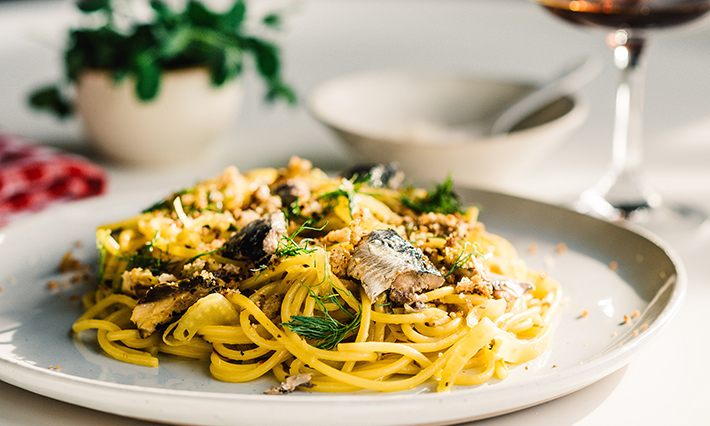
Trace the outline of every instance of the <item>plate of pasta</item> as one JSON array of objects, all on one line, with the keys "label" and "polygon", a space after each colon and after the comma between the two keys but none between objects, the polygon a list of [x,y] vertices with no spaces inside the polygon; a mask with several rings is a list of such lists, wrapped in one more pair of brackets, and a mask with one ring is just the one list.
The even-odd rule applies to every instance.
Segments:
[{"label": "plate of pasta", "polygon": [[232,166],[212,178],[169,194],[152,191],[127,197],[116,195],[57,207],[10,225],[0,235],[0,379],[40,394],[93,409],[149,420],[182,424],[327,425],[335,418],[344,425],[451,424],[510,412],[565,395],[599,380],[622,366],[661,331],[675,313],[685,292],[685,274],[675,255],[651,235],[538,202],[498,193],[453,187],[451,178],[428,189],[409,186],[393,165],[374,165],[332,177],[305,160],[294,157],[286,166],[241,172]]}]

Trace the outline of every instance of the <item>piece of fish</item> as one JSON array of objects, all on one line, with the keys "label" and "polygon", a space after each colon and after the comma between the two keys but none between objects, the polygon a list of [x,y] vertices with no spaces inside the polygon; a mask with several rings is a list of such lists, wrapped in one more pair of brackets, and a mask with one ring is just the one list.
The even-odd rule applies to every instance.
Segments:
[{"label": "piece of fish", "polygon": [[389,188],[396,189],[402,186],[404,179],[404,173],[395,162],[386,164],[379,163],[377,164],[361,165],[353,167],[342,175],[347,179],[355,178],[355,182],[364,182],[375,188]]},{"label": "piece of fish", "polygon": [[306,200],[310,197],[311,193],[310,189],[305,181],[293,179],[289,179],[280,183],[273,189],[273,193],[281,198],[283,206],[289,206],[301,200]]},{"label": "piece of fish", "polygon": [[232,259],[249,259],[257,263],[264,263],[268,257],[275,253],[278,248],[279,241],[282,236],[287,233],[287,227],[283,212],[276,212],[255,220],[249,223],[242,228],[225,243],[225,248],[221,253],[222,256]]},{"label": "piece of fish", "polygon": [[493,297],[497,299],[503,298],[508,302],[512,302],[525,294],[525,293],[535,288],[534,284],[530,282],[521,280],[513,279],[503,275],[493,273],[489,273],[489,281],[493,289]]},{"label": "piece of fish", "polygon": [[164,324],[183,312],[198,300],[211,292],[217,284],[217,279],[200,275],[196,275],[192,277],[171,283],[164,283],[154,286],[142,297],[134,308],[130,320],[135,323],[142,337],[149,337],[159,325]]},{"label": "piece of fish", "polygon": [[348,262],[347,273],[353,278],[360,280],[371,301],[384,292],[389,290],[389,299],[393,302],[400,305],[418,300],[418,293],[440,287],[444,282],[444,278],[424,255],[421,250],[412,245],[392,229],[371,231],[356,246]]}]

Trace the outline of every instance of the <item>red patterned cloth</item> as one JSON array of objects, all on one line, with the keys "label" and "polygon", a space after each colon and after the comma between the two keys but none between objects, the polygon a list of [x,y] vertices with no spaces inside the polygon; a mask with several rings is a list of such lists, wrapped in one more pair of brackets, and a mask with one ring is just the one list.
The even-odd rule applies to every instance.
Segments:
[{"label": "red patterned cloth", "polygon": [[107,179],[105,170],[81,157],[69,154],[44,146],[29,143],[18,137],[0,133],[0,226],[5,225],[11,217],[20,213],[40,210],[53,202],[83,198],[103,193],[106,189]]}]

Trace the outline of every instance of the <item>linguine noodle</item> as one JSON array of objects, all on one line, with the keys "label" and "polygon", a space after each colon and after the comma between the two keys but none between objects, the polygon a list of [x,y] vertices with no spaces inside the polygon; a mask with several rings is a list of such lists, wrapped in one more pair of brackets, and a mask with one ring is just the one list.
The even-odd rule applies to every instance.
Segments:
[{"label": "linguine noodle", "polygon": [[[247,382],[269,374],[281,382],[297,375],[307,375],[309,391],[342,392],[366,389],[391,393],[428,384],[445,393],[455,385],[477,385],[494,378],[506,379],[509,365],[523,363],[541,355],[550,344],[552,315],[562,296],[558,283],[544,273],[528,269],[508,240],[488,232],[477,219],[477,207],[461,208],[455,195],[443,184],[431,191],[375,184],[364,176],[333,178],[312,167],[308,161],[295,158],[283,169],[261,169],[242,174],[232,166],[219,176],[174,194],[134,217],[97,229],[97,243],[101,256],[97,288],[83,297],[86,312],[72,325],[75,333],[94,328],[101,349],[116,360],[157,368],[160,352],[209,362],[211,375],[225,382]],[[391,290],[380,292],[371,301],[366,284],[353,277],[353,253],[372,231],[392,229],[421,253],[442,285],[414,292],[406,302],[396,300]],[[256,220],[283,211],[286,228],[279,233],[271,253],[259,259],[229,253],[236,234]]]}]

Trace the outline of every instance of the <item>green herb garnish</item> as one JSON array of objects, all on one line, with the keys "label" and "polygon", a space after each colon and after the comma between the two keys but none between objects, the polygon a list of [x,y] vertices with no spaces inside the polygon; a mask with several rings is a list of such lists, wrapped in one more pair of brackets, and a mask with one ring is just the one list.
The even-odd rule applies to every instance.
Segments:
[{"label": "green herb garnish", "polygon": [[160,233],[157,231],[153,239],[147,242],[139,249],[129,256],[118,256],[121,260],[125,260],[128,263],[125,270],[131,270],[135,268],[141,268],[150,271],[155,277],[165,272],[169,272],[170,268],[178,262],[172,261],[166,261],[162,259],[162,253],[154,246],[158,238]]},{"label": "green herb garnish", "polygon": [[328,315],[324,316],[312,316],[294,315],[288,323],[282,323],[294,332],[304,337],[314,341],[314,346],[321,349],[329,350],[333,349],[350,333],[360,325],[360,313],[358,313],[354,319],[348,323],[342,323]]},{"label": "green herb garnish", "polygon": [[[452,274],[457,270],[461,268],[473,257],[482,255],[478,249],[477,243],[472,245],[467,242],[464,247],[459,254],[452,267],[448,273],[443,277],[446,278]],[[470,246],[474,247],[472,251],[467,250]]]},{"label": "green herb garnish", "polygon": [[[316,294],[314,290],[309,287],[309,296],[314,299],[317,311],[320,311],[320,315],[311,316],[295,315],[291,317],[289,322],[279,324],[290,329],[294,332],[313,341],[314,346],[321,349],[330,350],[334,348],[353,331],[359,327],[361,319],[361,311],[354,313],[350,312],[344,304],[340,301],[339,297],[332,284],[329,280],[330,287],[330,291],[323,295]],[[327,305],[329,303],[335,304],[340,312],[350,319],[348,322],[342,322],[334,318],[329,312]]]},{"label": "green herb garnish", "polygon": [[161,210],[172,211],[174,208],[173,203],[176,198],[182,196],[182,195],[191,193],[195,191],[195,188],[185,188],[185,189],[175,192],[169,197],[155,203],[149,207],[143,210],[142,213],[149,213]]},{"label": "green herb garnish", "polygon": [[314,240],[311,238],[306,238],[301,240],[301,244],[295,241],[298,234],[305,230],[314,231],[322,231],[328,223],[319,228],[309,226],[310,221],[306,221],[291,236],[286,235],[282,235],[279,241],[278,246],[274,254],[278,257],[291,257],[302,254],[306,254],[314,252],[316,248],[308,248],[308,244]]},{"label": "green herb garnish", "polygon": [[418,198],[413,198],[405,193],[400,199],[403,204],[407,207],[418,213],[423,213],[432,212],[445,214],[464,213],[464,209],[461,201],[458,195],[453,191],[453,182],[450,174],[443,183],[437,185],[427,193],[424,197]]},{"label": "green herb garnish", "polygon": [[227,247],[224,245],[214,250],[201,253],[190,258],[184,264],[188,264],[193,262],[199,258],[204,256],[218,253],[224,250]]},{"label": "green herb garnish", "polygon": [[[69,85],[77,83],[83,70],[108,70],[117,83],[130,76],[134,79],[136,96],[143,101],[151,101],[158,94],[163,74],[167,71],[202,66],[209,68],[212,84],[219,86],[243,73],[245,56],[251,56],[268,89],[266,97],[270,100],[281,98],[291,103],[297,101],[294,92],[281,78],[279,53],[276,45],[259,37],[249,34],[245,26],[246,0],[237,0],[223,13],[213,12],[198,0],[188,0],[184,8],[179,10],[171,8],[167,0],[151,0],[153,19],[145,23],[137,17],[130,2],[113,0],[77,0],[77,6],[86,17],[87,25],[69,31],[69,44],[64,54],[65,75],[66,81],[62,84],[41,88],[30,96],[31,106],[53,112],[60,117],[70,116],[73,111],[72,102],[64,95]],[[272,12],[260,21],[267,28],[278,28],[281,18]]]},{"label": "green herb garnish", "polygon": [[356,199],[356,193],[364,182],[356,183],[353,180],[343,179],[341,184],[335,190],[321,194],[318,198],[329,203],[328,208],[333,208],[341,197],[343,197],[347,200],[351,217],[352,217],[357,206]]},{"label": "green herb garnish", "polygon": [[105,278],[106,258],[107,260],[108,251],[105,245],[101,242],[97,242],[97,247],[99,254],[99,261],[97,277],[97,286],[103,283]]}]

